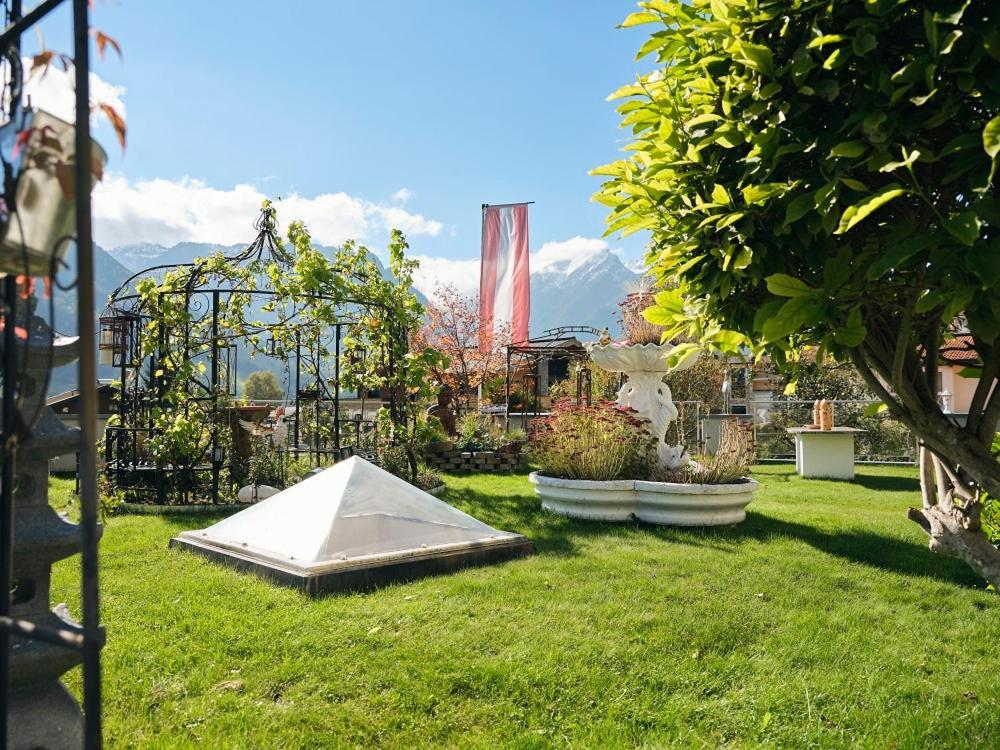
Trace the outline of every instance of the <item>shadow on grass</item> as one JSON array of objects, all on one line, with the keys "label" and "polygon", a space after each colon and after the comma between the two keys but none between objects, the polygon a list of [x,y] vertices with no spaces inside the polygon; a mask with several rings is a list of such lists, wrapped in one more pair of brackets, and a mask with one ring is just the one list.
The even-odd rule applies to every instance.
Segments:
[{"label": "shadow on grass", "polygon": [[[525,495],[492,495],[465,488],[450,488],[445,500],[461,505],[479,519],[496,527],[523,533],[535,543],[539,555],[569,555],[578,554],[578,540],[602,537],[612,538],[628,533],[654,538],[659,541],[707,548],[728,553],[739,553],[738,543],[747,540],[766,542],[780,537],[798,540],[821,552],[855,563],[902,575],[927,578],[962,586],[982,587],[982,580],[963,563],[957,560],[933,554],[925,545],[856,528],[828,531],[810,525],[786,521],[748,511],[746,522],[733,526],[704,528],[661,527],[637,523],[630,524],[568,519],[540,510],[537,498]],[[889,477],[867,477],[872,480],[888,480],[885,489],[893,488],[892,481],[908,482],[912,480]]]},{"label": "shadow on grass", "polygon": [[852,482],[865,488],[879,491],[919,493],[920,488],[919,478],[898,476],[866,474],[858,473]]},{"label": "shadow on grass", "polygon": [[[647,537],[662,542],[694,546],[729,553],[739,553],[739,543],[746,541],[767,542],[776,538],[788,538],[800,541],[819,551],[852,562],[907,576],[922,577],[963,586],[981,587],[982,580],[960,561],[934,554],[923,544],[854,528],[830,531],[806,524],[782,520],[750,511],[745,522],[734,526],[705,528],[685,527],[661,527],[637,523],[614,523],[571,519],[542,511],[537,497],[528,493],[485,492],[470,488],[451,486],[442,499],[461,508],[485,523],[500,529],[524,534],[533,542],[539,555],[568,556],[579,554],[580,541],[598,538],[613,539],[627,533]],[[157,516],[170,527],[171,535],[181,530],[206,527],[230,515],[233,511],[203,514],[167,513]],[[873,489],[890,491],[918,489],[917,481],[911,478],[870,475],[858,477],[858,483]]]},{"label": "shadow on grass", "polygon": [[925,544],[915,543],[901,538],[883,535],[856,528],[828,531],[811,526],[777,519],[750,511],[744,524],[719,530],[720,535],[732,539],[753,539],[764,542],[776,537],[785,537],[801,541],[822,552],[856,563],[903,575],[928,578],[963,586],[982,587],[983,581],[967,565],[955,559],[933,554]]}]

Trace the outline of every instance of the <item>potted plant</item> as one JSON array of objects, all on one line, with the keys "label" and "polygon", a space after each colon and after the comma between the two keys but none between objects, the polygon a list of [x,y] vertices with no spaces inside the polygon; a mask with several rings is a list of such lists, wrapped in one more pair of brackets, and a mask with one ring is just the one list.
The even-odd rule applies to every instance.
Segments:
[{"label": "potted plant", "polygon": [[657,524],[703,526],[735,524],[745,519],[746,509],[759,485],[746,475],[754,456],[752,437],[735,421],[727,427],[718,455],[702,457],[673,471],[662,466],[646,427],[648,423],[633,413],[606,401],[593,407],[573,405],[566,400],[531,433],[531,457],[541,468],[528,476],[545,509],[569,517],[610,521],[637,520]]},{"label": "potted plant", "polygon": [[639,520],[657,524],[706,526],[735,524],[745,520],[747,506],[758,488],[758,483],[747,476],[755,455],[752,435],[747,424],[728,419],[724,426],[718,452],[713,456],[700,456],[683,467],[670,471],[657,467],[651,472],[653,480],[639,480],[635,482],[636,516]]},{"label": "potted plant", "polygon": [[604,400],[593,405],[574,405],[568,398],[556,403],[550,416],[533,423],[530,439],[530,456],[540,469],[528,476],[542,500],[542,507],[558,514],[587,519],[617,521],[633,519],[635,510],[634,481],[637,476],[644,476],[653,454],[653,443],[644,420],[640,419],[630,410]]}]

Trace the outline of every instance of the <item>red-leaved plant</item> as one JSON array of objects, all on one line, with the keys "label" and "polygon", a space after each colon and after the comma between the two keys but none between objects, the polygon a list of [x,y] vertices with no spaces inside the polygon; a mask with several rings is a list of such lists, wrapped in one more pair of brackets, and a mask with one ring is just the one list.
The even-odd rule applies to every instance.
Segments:
[{"label": "red-leaved plant", "polygon": [[568,399],[555,403],[550,415],[533,423],[529,436],[530,458],[539,465],[540,474],[557,478],[605,481],[609,480],[645,478],[649,471],[650,462],[655,455],[654,442],[648,430],[648,421],[638,418],[634,410],[621,408],[609,401],[602,401],[589,406],[575,404]]}]

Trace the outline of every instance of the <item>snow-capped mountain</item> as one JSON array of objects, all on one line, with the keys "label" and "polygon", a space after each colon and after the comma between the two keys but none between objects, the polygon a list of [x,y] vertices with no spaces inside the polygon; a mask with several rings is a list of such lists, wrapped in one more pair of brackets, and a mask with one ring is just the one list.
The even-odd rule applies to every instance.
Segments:
[{"label": "snow-capped mountain", "polygon": [[531,305],[530,334],[536,337],[545,330],[564,325],[588,325],[600,328],[609,327],[613,335],[617,334],[616,316],[619,301],[637,285],[641,275],[626,267],[619,256],[608,250],[603,250],[581,259],[569,258],[547,263],[531,273]]},{"label": "snow-capped mountain", "polygon": [[[532,258],[530,331],[532,335],[539,335],[545,330],[564,325],[588,325],[600,328],[609,327],[613,334],[617,332],[616,314],[618,301],[638,284],[641,274],[625,265],[619,256],[605,247],[590,248],[585,246],[559,247],[560,243],[550,243]],[[198,257],[204,257],[217,250],[231,255],[242,249],[240,245],[222,246],[206,243],[185,242],[169,247],[148,243],[121,246],[109,252],[122,266],[134,271],[154,265],[191,262]],[[434,289],[421,289],[424,295],[430,295]],[[382,272],[387,273],[383,265],[375,258]]]},{"label": "snow-capped mountain", "polygon": [[[606,249],[595,249],[585,253],[534,257],[531,281],[532,309],[530,323],[530,334],[537,337],[545,330],[565,325],[587,325],[599,328],[609,327],[615,336],[618,331],[616,316],[618,301],[637,284],[641,274],[627,268],[618,255]],[[222,246],[205,243],[184,242],[170,247],[149,243],[121,246],[107,251],[95,245],[95,319],[104,311],[108,295],[136,271],[153,266],[190,262],[219,250],[231,255],[243,249],[242,245]],[[56,330],[72,334],[76,329],[76,312],[75,291],[57,291],[54,300]],[[49,392],[54,393],[76,386],[76,364],[54,370]],[[238,371],[241,378],[254,369],[274,369],[262,358],[252,361],[241,358]],[[75,277],[75,268],[66,268],[59,274],[63,283]],[[104,366],[99,368],[99,377],[116,377],[117,373]],[[41,302],[38,313],[48,318],[48,304]],[[73,254],[68,253],[66,260],[72,264]],[[379,263],[382,274],[388,271]]]}]

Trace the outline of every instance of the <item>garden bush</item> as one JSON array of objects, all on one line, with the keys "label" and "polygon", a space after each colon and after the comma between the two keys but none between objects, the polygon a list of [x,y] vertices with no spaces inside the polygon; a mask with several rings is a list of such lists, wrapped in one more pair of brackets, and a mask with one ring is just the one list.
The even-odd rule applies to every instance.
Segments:
[{"label": "garden bush", "polygon": [[542,474],[560,478],[604,481],[609,480],[646,478],[655,453],[647,422],[637,417],[634,411],[620,408],[611,402],[601,401],[591,406],[575,405],[567,399],[555,403],[549,416],[533,423],[529,439],[531,459],[537,463]]}]

